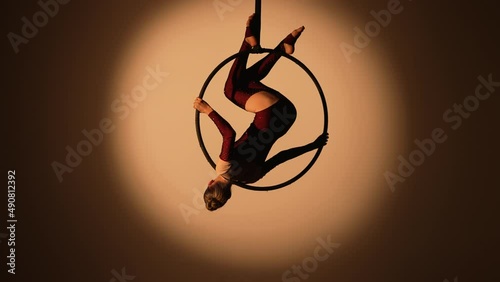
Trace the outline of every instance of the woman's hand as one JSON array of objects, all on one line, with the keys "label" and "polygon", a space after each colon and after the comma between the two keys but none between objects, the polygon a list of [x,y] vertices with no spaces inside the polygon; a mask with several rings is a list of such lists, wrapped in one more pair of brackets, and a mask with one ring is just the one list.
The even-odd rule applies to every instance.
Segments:
[{"label": "woman's hand", "polygon": [[196,98],[193,105],[193,108],[204,114],[210,114],[213,110],[209,104],[202,99],[200,98]]}]

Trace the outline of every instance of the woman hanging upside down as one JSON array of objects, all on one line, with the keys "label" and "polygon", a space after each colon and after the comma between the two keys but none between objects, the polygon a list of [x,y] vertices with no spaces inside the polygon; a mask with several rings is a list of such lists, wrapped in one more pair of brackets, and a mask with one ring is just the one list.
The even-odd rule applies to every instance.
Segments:
[{"label": "woman hanging upside down", "polygon": [[[321,135],[313,142],[304,146],[283,151],[266,161],[268,155],[274,143],[290,129],[296,119],[297,113],[295,106],[281,93],[264,85],[261,80],[267,76],[272,68],[281,56],[279,50],[293,55],[295,43],[305,28],[301,27],[291,33],[270,53],[251,67],[246,69],[249,53],[236,58],[231,68],[224,90],[225,96],[236,105],[248,112],[256,113],[254,119],[244,134],[235,142],[236,133],[228,122],[217,113],[210,105],[200,98],[195,99],[194,108],[200,112],[208,115],[218,128],[223,138],[222,149],[216,167],[217,177],[210,181],[204,195],[204,201],[208,210],[213,211],[223,206],[231,196],[231,186],[234,181],[245,183],[254,183],[260,179],[276,166],[299,155],[326,145],[328,135]],[[255,36],[253,19],[255,15],[251,15],[247,22],[245,37],[239,52],[247,51],[260,45]]]}]

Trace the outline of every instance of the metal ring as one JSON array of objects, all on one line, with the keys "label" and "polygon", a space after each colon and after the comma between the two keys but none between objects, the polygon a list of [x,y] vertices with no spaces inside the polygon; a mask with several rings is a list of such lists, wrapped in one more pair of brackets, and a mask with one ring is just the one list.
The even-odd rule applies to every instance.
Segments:
[{"label": "metal ring", "polygon": [[[298,65],[310,76],[317,88],[322,102],[324,117],[323,134],[326,134],[328,130],[328,109],[326,99],[320,84],[311,71],[299,60],[284,52],[276,51],[272,49],[260,48],[256,50],[246,51],[237,53],[229,57],[220,63],[210,74],[204,84],[199,94],[199,98],[203,98],[205,92],[209,84],[213,78],[227,63],[244,54],[253,53],[263,53],[280,52],[282,56],[284,56]],[[269,186],[254,186],[238,182],[234,182],[235,185],[249,190],[260,191],[269,191],[279,189],[289,185],[293,183],[305,175],[314,164],[318,158],[322,151],[323,147],[319,147],[314,156],[308,165],[298,174],[294,177],[280,184]],[[215,169],[216,165],[206,149],[202,136],[200,126],[200,112],[195,110],[195,123],[197,136],[199,144],[205,157],[212,167]]]}]

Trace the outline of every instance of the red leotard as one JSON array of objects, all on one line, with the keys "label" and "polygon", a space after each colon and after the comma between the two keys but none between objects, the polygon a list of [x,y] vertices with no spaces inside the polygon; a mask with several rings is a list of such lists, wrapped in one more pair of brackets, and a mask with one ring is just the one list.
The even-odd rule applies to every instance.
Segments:
[{"label": "red leotard", "polygon": [[[277,103],[264,110],[257,112],[253,121],[243,135],[235,142],[236,133],[228,122],[215,111],[208,115],[218,128],[223,138],[222,148],[219,156],[221,160],[231,163],[233,169],[232,178],[241,182],[252,183],[261,178],[259,172],[273,144],[289,130],[296,118],[296,110],[294,106],[287,98],[277,91],[263,84],[261,80],[267,76],[272,68],[281,56],[280,51],[284,51],[284,43],[293,44],[297,39],[290,34],[275,48],[275,52],[270,53],[247,70],[246,65],[250,54],[247,53],[236,58],[232,66],[223,92],[227,98],[240,108],[245,109],[245,104],[252,95],[263,90],[280,98]],[[251,46],[244,40],[239,52],[251,50]]]}]

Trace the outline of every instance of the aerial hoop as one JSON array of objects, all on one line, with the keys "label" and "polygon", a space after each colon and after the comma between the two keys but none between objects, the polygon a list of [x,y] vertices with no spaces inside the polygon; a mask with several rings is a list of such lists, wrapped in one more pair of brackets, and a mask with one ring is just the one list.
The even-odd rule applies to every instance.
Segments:
[{"label": "aerial hoop", "polygon": [[[280,184],[269,186],[265,186],[259,187],[237,182],[233,183],[236,185],[249,190],[260,191],[270,191],[285,187],[293,183],[305,175],[314,164],[321,153],[323,148],[319,147],[314,156],[308,165],[298,174],[294,177]],[[311,71],[299,60],[284,52],[280,52],[280,54],[298,65],[310,76],[317,88],[322,102],[324,117],[323,134],[326,134],[328,129],[328,110],[326,100],[322,89],[318,81]],[[267,53],[276,52],[275,50],[263,48],[260,45],[253,49],[253,50],[237,53],[227,58],[216,67],[208,77],[200,91],[199,98],[203,98],[205,92],[209,84],[213,78],[225,65],[239,56],[249,53]],[[200,127],[199,112],[195,110],[195,124],[198,141],[205,157],[212,167],[215,169],[216,165],[206,149],[202,136]],[[262,0],[255,0],[255,36],[258,42],[260,42],[262,12]]]},{"label": "aerial hoop", "polygon": [[[254,186],[238,182],[235,182],[234,184],[245,189],[257,191],[269,191],[279,189],[289,185],[293,183],[305,175],[314,164],[318,158],[322,151],[323,147],[319,147],[314,156],[308,165],[298,174],[294,177],[282,183],[271,186]],[[326,99],[320,84],[312,72],[299,60],[284,52],[278,51],[283,56],[292,61],[302,68],[310,77],[316,86],[321,99],[324,115],[323,134],[326,134],[328,130],[328,111]],[[212,79],[227,63],[244,54],[249,53],[265,53],[278,52],[272,49],[263,48],[259,48],[254,50],[237,53],[227,58],[216,67],[208,77],[200,91],[199,98],[203,98],[205,92]],[[200,126],[200,112],[195,110],[195,124],[198,141],[205,157],[212,167],[215,169],[216,165],[209,154],[205,146],[202,136]]]}]

